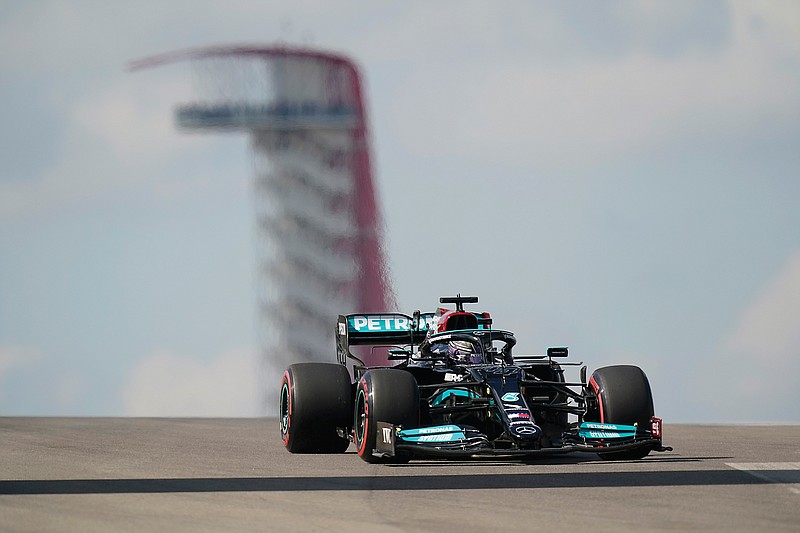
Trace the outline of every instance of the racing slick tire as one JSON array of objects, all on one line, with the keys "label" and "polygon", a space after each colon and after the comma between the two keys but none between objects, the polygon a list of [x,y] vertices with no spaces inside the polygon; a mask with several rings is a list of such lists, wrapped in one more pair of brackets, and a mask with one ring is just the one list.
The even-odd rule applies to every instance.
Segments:
[{"label": "racing slick tire", "polygon": [[352,408],[352,386],[349,374],[344,364],[308,362],[291,364],[284,373],[281,385],[279,412],[281,437],[284,445],[290,453],[342,453],[346,451],[350,442],[348,438],[340,436],[338,429],[347,432],[350,427]]},{"label": "racing slick tire", "polygon": [[378,433],[377,422],[383,422],[408,428],[416,427],[419,423],[419,389],[416,381],[412,374],[406,371],[397,369],[373,369],[363,375],[356,386],[353,427],[354,441],[358,454],[364,461],[371,463],[403,463],[411,459],[409,455],[398,453],[394,456],[376,455],[375,450]]},{"label": "racing slick tire", "polygon": [[[589,381],[589,386],[597,396],[597,410],[588,416],[596,421],[604,423],[632,425],[648,428],[654,412],[652,393],[647,377],[639,367],[630,365],[617,365],[597,369],[592,375]],[[652,449],[646,447],[631,450],[605,453],[598,453],[601,459],[608,460],[631,460],[640,459],[648,455]]]}]

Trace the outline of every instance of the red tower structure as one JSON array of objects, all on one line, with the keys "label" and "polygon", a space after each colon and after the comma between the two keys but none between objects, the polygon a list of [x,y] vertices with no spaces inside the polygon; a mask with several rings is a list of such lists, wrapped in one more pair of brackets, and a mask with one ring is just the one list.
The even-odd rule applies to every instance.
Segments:
[{"label": "red tower structure", "polygon": [[258,292],[261,342],[265,367],[271,374],[296,361],[333,360],[333,329],[339,312],[386,312],[394,307],[382,245],[382,227],[371,166],[368,124],[361,79],[356,65],[343,55],[317,50],[282,46],[254,47],[231,46],[186,50],[145,58],[131,64],[131,71],[188,60],[192,64],[196,94],[190,102],[178,106],[175,113],[178,128],[189,131],[239,130],[249,132],[254,153],[256,206],[259,241]]}]

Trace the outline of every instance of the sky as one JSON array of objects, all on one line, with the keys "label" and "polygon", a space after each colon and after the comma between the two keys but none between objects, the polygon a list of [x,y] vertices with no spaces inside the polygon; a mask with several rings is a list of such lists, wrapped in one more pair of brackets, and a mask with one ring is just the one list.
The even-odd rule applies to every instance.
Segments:
[{"label": "sky", "polygon": [[612,364],[636,364],[646,371],[653,389],[657,414],[668,423],[800,422],[796,393],[800,363],[800,4],[793,1],[437,2],[305,1],[37,2],[0,0],[0,327],[0,415],[77,416],[274,416],[278,406],[265,401],[277,387],[276,377],[258,369],[255,318],[255,229],[252,156],[246,134],[184,134],[173,125],[173,108],[191,93],[190,71],[183,64],[129,73],[128,62],[158,53],[212,45],[281,43],[322,48],[347,55],[359,65],[366,89],[374,172],[384,223],[386,249],[399,311],[435,309],[441,295],[477,295],[497,326],[517,333],[517,353],[543,353],[548,346],[569,345],[571,358],[593,369]]}]

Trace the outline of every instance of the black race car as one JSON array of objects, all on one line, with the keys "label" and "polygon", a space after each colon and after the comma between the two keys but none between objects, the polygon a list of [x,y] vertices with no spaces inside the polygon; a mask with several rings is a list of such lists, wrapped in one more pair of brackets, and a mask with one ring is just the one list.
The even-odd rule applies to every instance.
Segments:
[{"label": "black race car", "polygon": [[[493,329],[490,314],[464,311],[464,303],[477,303],[477,297],[458,297],[440,298],[441,303],[455,304],[455,310],[440,309],[435,313],[352,314],[339,316],[336,333],[338,363],[296,363],[284,371],[280,395],[280,432],[285,447],[292,453],[343,453],[353,442],[361,458],[370,463],[405,462],[416,457],[527,456],[581,451],[596,452],[602,459],[619,460],[641,459],[653,451],[671,450],[662,445],[662,420],[655,417],[651,390],[646,375],[637,366],[623,365],[598,368],[586,382],[586,366],[580,369],[580,382],[566,382],[563,367],[583,363],[560,362],[569,354],[567,348],[549,348],[546,355],[516,356],[511,353],[517,340],[511,332]],[[398,363],[390,367],[369,367],[350,350],[355,345],[387,350],[387,358]],[[353,359],[353,380],[345,363]]]}]

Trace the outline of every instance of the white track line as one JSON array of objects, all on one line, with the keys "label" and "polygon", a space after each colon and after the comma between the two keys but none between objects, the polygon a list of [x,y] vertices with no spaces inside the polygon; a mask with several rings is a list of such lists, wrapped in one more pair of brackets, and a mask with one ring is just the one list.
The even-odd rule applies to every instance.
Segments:
[{"label": "white track line", "polygon": [[785,484],[790,491],[796,494],[800,494],[800,462],[774,462],[772,463],[724,463],[729,467],[746,472],[758,478],[772,483]]}]

